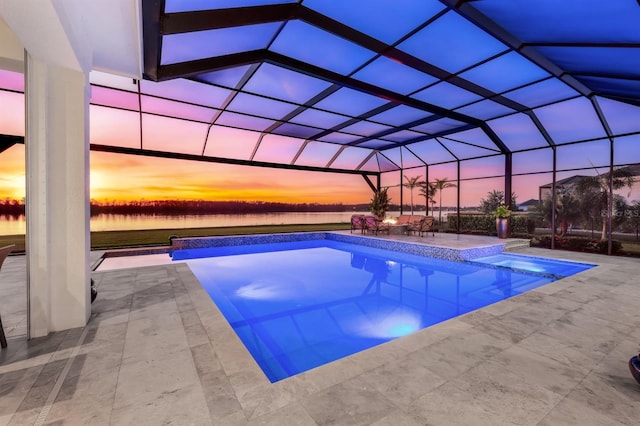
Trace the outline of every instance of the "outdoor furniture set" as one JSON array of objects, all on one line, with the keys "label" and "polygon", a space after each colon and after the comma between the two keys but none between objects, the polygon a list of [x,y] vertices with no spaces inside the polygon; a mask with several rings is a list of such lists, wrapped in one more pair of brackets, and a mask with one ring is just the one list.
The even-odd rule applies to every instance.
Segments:
[{"label": "outdoor furniture set", "polygon": [[434,236],[434,218],[431,216],[407,215],[400,215],[395,223],[391,223],[383,221],[371,215],[352,215],[351,220],[351,232],[359,230],[362,234],[370,232],[376,235],[381,232],[400,234],[405,234],[416,233],[422,237],[426,233],[431,231]]}]

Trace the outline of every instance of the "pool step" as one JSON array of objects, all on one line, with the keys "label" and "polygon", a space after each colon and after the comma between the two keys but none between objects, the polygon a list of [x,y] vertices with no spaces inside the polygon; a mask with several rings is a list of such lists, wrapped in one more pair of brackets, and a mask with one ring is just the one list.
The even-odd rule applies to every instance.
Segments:
[{"label": "pool step", "polygon": [[512,238],[507,240],[505,247],[505,251],[507,251],[513,249],[525,247],[530,247],[530,240],[526,239],[518,239]]}]

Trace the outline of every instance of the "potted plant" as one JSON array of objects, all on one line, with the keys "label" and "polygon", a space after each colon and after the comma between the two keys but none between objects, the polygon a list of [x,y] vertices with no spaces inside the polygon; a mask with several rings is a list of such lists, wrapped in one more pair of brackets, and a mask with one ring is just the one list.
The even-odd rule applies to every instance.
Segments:
[{"label": "potted plant", "polygon": [[498,237],[502,239],[508,238],[510,233],[509,218],[512,212],[505,204],[501,204],[493,211],[493,215],[496,219],[496,229]]},{"label": "potted plant", "polygon": [[389,207],[391,200],[388,194],[388,188],[384,188],[374,193],[369,205],[370,210],[372,214],[378,218],[379,220],[383,220]]}]

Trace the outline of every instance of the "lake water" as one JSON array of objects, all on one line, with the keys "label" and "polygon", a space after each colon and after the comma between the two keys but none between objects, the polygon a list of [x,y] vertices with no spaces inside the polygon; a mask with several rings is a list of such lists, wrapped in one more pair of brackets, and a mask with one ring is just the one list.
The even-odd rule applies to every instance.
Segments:
[{"label": "lake water", "polygon": [[[187,215],[182,216],[146,215],[98,215],[91,218],[90,225],[92,231],[131,230],[185,228],[214,227],[264,225],[334,223],[348,223],[352,214],[357,213],[365,214],[368,212],[281,212],[280,213],[240,214]],[[0,235],[24,234],[26,227],[25,216],[15,217],[0,215]],[[388,212],[393,215],[398,215],[400,212]]]}]

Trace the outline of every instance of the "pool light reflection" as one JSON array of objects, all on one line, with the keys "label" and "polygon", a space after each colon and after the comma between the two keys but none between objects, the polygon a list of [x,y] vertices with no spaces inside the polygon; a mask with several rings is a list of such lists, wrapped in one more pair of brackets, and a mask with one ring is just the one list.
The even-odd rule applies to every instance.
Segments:
[{"label": "pool light reflection", "polygon": [[263,280],[258,280],[241,287],[236,290],[236,295],[241,298],[257,300],[281,300],[287,296],[286,291],[280,285]]},{"label": "pool light reflection", "polygon": [[372,317],[360,317],[358,323],[353,325],[353,332],[358,335],[364,337],[386,339],[392,339],[408,335],[422,328],[421,319],[419,313],[406,312],[394,313],[388,315],[382,314]]}]

